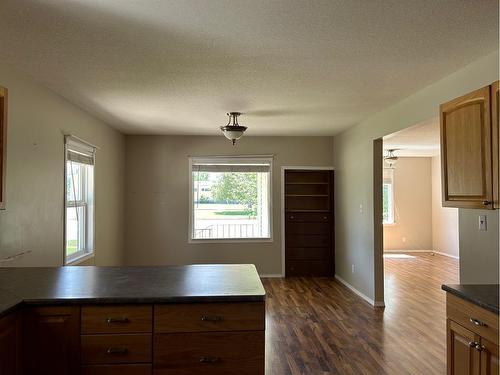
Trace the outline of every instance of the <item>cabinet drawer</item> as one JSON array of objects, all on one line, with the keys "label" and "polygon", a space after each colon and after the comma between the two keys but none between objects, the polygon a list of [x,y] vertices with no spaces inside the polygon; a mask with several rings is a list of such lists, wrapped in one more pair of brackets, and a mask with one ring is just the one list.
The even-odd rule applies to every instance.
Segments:
[{"label": "cabinet drawer", "polygon": [[82,334],[96,334],[119,333],[148,333],[152,332],[152,305],[105,305],[103,306],[83,306],[81,312]]},{"label": "cabinet drawer", "polygon": [[265,335],[264,331],[256,331],[252,332],[181,333],[177,334],[163,334],[155,335],[154,375],[174,375],[208,374],[227,375],[231,374],[246,375],[264,375],[264,349]]},{"label": "cabinet drawer", "polygon": [[154,332],[157,333],[190,332],[231,331],[265,330],[265,305],[262,301],[254,303],[212,303],[190,304],[171,304],[155,305],[154,315],[155,313]]},{"label": "cabinet drawer", "polygon": [[101,364],[124,363],[144,363],[151,362],[152,358],[152,338],[151,334],[123,334],[119,335],[86,335],[81,337],[81,355],[83,364]]},{"label": "cabinet drawer", "polygon": [[447,292],[447,317],[464,327],[477,334],[498,345],[499,325],[499,318],[493,313],[455,296]]},{"label": "cabinet drawer", "polygon": [[286,216],[286,220],[289,222],[330,222],[331,220],[331,214],[329,213],[303,213],[297,212],[299,213],[287,213]]},{"label": "cabinet drawer", "polygon": [[152,371],[152,365],[148,364],[116,364],[112,365],[91,365],[82,367],[81,375],[151,375]]}]

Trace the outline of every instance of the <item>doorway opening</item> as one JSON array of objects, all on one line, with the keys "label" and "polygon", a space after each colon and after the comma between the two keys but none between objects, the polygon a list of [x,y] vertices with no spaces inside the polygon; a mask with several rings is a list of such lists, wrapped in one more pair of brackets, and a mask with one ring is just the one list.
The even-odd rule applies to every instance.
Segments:
[{"label": "doorway opening", "polygon": [[443,283],[458,283],[459,236],[458,231],[458,208],[442,207],[441,179],[440,138],[439,119],[435,118],[425,122],[386,136],[379,140],[382,144],[379,151],[378,159],[374,157],[375,163],[380,163],[378,180],[374,179],[375,184],[380,183],[380,189],[374,188],[375,202],[379,203],[379,212],[375,219],[380,221],[379,226],[375,226],[376,238],[378,233],[380,238],[378,251],[382,254],[379,264],[382,276],[379,281],[383,286],[385,305],[398,304],[403,290],[418,290],[423,278],[431,279],[432,287],[439,289]]}]

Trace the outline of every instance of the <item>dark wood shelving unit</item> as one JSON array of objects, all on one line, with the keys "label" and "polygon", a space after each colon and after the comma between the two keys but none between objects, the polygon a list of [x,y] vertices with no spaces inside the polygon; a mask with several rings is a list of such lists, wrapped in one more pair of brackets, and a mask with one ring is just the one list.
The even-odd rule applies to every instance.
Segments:
[{"label": "dark wood shelving unit", "polygon": [[298,276],[334,276],[334,233],[333,196],[334,176],[332,170],[285,170],[285,212],[286,216],[285,229],[285,273],[287,277]]}]

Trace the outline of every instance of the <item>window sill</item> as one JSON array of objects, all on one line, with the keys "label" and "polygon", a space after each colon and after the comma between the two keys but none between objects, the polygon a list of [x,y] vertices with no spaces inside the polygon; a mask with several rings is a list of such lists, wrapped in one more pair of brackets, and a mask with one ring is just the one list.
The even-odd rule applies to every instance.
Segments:
[{"label": "window sill", "polygon": [[84,262],[85,261],[91,259],[95,257],[95,252],[91,252],[80,256],[78,257],[65,262],[65,266],[74,266]]},{"label": "window sill", "polygon": [[253,239],[249,238],[239,239],[235,238],[233,239],[190,239],[189,238],[188,243],[193,244],[202,243],[206,244],[207,243],[270,243],[274,242],[273,238],[255,238]]},{"label": "window sill", "polygon": [[388,226],[389,227],[397,225],[397,223],[395,222],[391,223],[383,223],[384,228],[386,226]]}]

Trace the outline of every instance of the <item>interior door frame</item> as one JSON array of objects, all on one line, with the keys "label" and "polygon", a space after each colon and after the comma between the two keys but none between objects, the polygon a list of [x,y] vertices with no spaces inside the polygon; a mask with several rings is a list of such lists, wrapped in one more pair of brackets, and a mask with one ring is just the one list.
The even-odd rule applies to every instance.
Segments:
[{"label": "interior door frame", "polygon": [[321,170],[333,171],[336,169],[332,166],[281,166],[280,181],[281,188],[280,189],[281,209],[280,213],[281,223],[281,277],[285,277],[286,262],[285,225],[286,220],[285,215],[285,170],[309,170],[307,171]]}]

